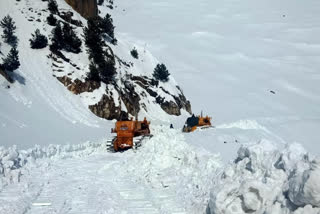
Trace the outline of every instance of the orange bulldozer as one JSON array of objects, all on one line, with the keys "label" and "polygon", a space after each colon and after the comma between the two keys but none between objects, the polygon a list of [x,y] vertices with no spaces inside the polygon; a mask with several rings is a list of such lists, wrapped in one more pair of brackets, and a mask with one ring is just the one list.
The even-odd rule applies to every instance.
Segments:
[{"label": "orange bulldozer", "polygon": [[152,135],[150,135],[150,131],[149,127],[150,123],[145,117],[143,121],[133,120],[131,117],[131,120],[117,121],[115,125],[115,128],[111,129],[111,133],[116,133],[116,137],[115,137],[111,140],[107,140],[107,148],[109,151],[113,151],[115,152],[132,148],[136,149],[141,146],[141,141],[147,137],[152,137]]},{"label": "orange bulldozer", "polygon": [[186,122],[182,130],[184,132],[192,132],[199,128],[200,129],[204,129],[214,127],[211,124],[211,117],[205,116],[207,117],[203,117],[201,111],[201,115],[197,116],[193,115],[191,117],[187,118]]}]

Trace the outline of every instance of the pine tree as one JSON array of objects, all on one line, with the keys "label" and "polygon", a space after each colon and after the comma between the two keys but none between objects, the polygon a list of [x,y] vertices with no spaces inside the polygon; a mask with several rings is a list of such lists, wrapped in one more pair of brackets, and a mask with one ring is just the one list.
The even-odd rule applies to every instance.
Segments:
[{"label": "pine tree", "polygon": [[32,39],[28,40],[30,41],[30,44],[31,48],[36,49],[40,49],[46,47],[48,43],[48,39],[46,38],[47,37],[41,34],[39,29],[38,28],[35,32],[35,34],[32,34]]},{"label": "pine tree", "polygon": [[63,36],[62,29],[60,23],[58,23],[54,29],[52,31],[52,36],[53,34],[52,40],[52,44],[50,45],[50,49],[53,53],[54,52],[61,50],[63,45]]},{"label": "pine tree", "polygon": [[112,19],[110,14],[106,14],[106,15],[103,19],[101,23],[101,27],[102,31],[108,35],[112,38],[112,41],[115,41],[114,30],[115,28],[113,24],[113,19]]},{"label": "pine tree", "polygon": [[3,33],[2,38],[4,38],[5,42],[13,46],[16,46],[17,44],[17,38],[14,34],[16,29],[15,23],[12,18],[8,15],[2,19],[2,20],[0,24],[3,29]]},{"label": "pine tree", "polygon": [[98,68],[97,67],[92,61],[89,66],[89,73],[88,71],[86,79],[89,80],[99,82],[101,81]]},{"label": "pine tree", "polygon": [[153,75],[156,80],[159,80],[163,82],[166,82],[170,79],[168,78],[170,74],[165,65],[163,64],[157,64],[157,66],[155,67]]},{"label": "pine tree", "polygon": [[7,71],[12,72],[20,67],[19,57],[18,54],[19,54],[17,49],[15,48],[17,47],[12,47],[9,53],[5,59],[3,59],[3,62],[2,67]]},{"label": "pine tree", "polygon": [[65,49],[67,51],[75,53],[79,53],[81,51],[81,47],[82,43],[80,39],[76,34],[72,27],[71,27],[69,23],[65,23],[62,30],[63,36],[63,40],[64,44],[63,49]]},{"label": "pine tree", "polygon": [[131,53],[132,57],[135,57],[133,58],[138,59],[139,58],[138,54],[138,50],[137,52],[136,48],[133,48],[130,53]]},{"label": "pine tree", "polygon": [[93,59],[97,63],[103,61],[103,47],[104,45],[101,36],[102,32],[100,28],[101,20],[97,17],[93,18],[89,18],[88,22],[87,23],[87,27],[84,28],[85,45],[86,45],[88,49],[89,59]]},{"label": "pine tree", "polygon": [[58,6],[56,1],[54,0],[48,0],[48,8],[51,14],[59,14]]},{"label": "pine tree", "polygon": [[106,83],[110,83],[113,79],[114,76],[116,72],[114,61],[110,59],[106,60],[104,60],[104,61],[98,64],[100,77],[102,82]]},{"label": "pine tree", "polygon": [[52,26],[56,26],[57,20],[54,16],[55,15],[51,14],[47,17],[47,23]]},{"label": "pine tree", "polygon": [[99,75],[99,80],[105,83],[110,83],[113,79],[116,72],[115,64],[113,56],[111,56],[106,52],[102,49],[105,45],[102,39],[102,34],[103,32],[101,28],[102,24],[102,20],[101,17],[97,17],[93,18],[90,18],[88,21],[87,27],[84,28],[85,44],[88,49],[89,57],[91,61],[90,67],[90,71],[88,74],[87,78],[93,79],[93,75],[97,81]]}]

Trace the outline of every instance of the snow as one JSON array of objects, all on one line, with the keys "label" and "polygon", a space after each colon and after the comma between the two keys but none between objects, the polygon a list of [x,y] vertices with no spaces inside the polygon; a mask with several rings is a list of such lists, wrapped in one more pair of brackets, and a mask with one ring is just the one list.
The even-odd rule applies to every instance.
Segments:
[{"label": "snow", "polygon": [[260,143],[248,145],[242,145],[238,152],[238,156],[236,160],[225,168],[217,182],[213,185],[208,210],[212,213],[311,213],[318,213],[320,210],[318,202],[320,191],[317,179],[318,173],[319,163],[318,159],[314,159],[298,144],[291,144],[281,148],[276,144],[263,139]]},{"label": "snow", "polygon": [[[50,38],[53,27],[46,24],[46,19],[49,14],[47,10],[47,2],[34,2],[30,0],[24,1],[0,1],[0,19],[10,13],[16,23],[17,28],[16,33],[19,40],[18,48],[21,66],[15,73],[17,81],[8,88],[8,84],[4,78],[0,76],[0,98],[5,105],[1,105],[0,110],[0,137],[0,145],[5,146],[17,145],[21,148],[27,148],[37,144],[43,145],[77,143],[89,140],[99,140],[107,135],[106,130],[110,130],[112,123],[96,117],[87,107],[99,102],[105,92],[106,85],[102,84],[100,88],[95,90],[91,93],[86,92],[79,95],[74,95],[54,77],[68,76],[71,80],[79,79],[83,81],[88,71],[89,63],[83,38],[83,29],[79,27],[74,29],[82,40],[82,52],[78,54],[63,52],[66,57],[70,59],[71,64],[59,59],[55,61],[49,57],[49,47],[39,50],[34,50],[30,48],[29,40],[32,34],[38,28],[40,32]],[[126,73],[139,76],[143,75],[151,78],[153,69],[158,62],[152,54],[145,48],[139,46],[119,34],[117,46],[111,46],[115,54],[121,59],[133,63],[131,67],[127,68],[117,62],[118,72],[116,79],[120,80]],[[139,117],[153,115],[151,119],[169,121],[170,117],[153,101],[148,96],[140,101],[141,105],[145,105],[147,110],[142,110]],[[169,82],[165,84],[165,88],[173,95],[178,95],[177,83],[171,76]],[[68,11],[72,8],[62,0],[58,0],[58,4],[60,11]],[[139,60],[135,60],[129,52],[134,46],[139,52]],[[1,50],[5,56],[11,47],[4,43],[1,38]],[[153,89],[169,101],[173,99],[157,87]],[[75,12],[73,18],[79,20],[85,25],[87,21]],[[115,103],[119,103],[116,91],[111,89],[114,95]],[[122,109],[126,109],[123,103],[121,103]],[[139,86],[135,88],[140,94]]]},{"label": "snow", "polygon": [[[197,115],[201,110],[213,118],[214,129],[197,130],[193,133],[180,133],[187,114],[184,110],[181,117],[169,116],[150,98],[144,98],[139,102],[150,104],[146,112],[143,108],[139,117],[147,116],[151,121],[153,138],[144,141],[142,146],[136,151],[131,150],[121,153],[107,153],[105,144],[108,133],[115,121],[108,122],[94,116],[86,107],[98,101],[106,87],[105,85],[91,93],[84,93],[78,96],[72,94],[53,77],[68,74],[73,79],[82,79],[88,68],[88,60],[85,54],[76,55],[64,53],[80,66],[79,73],[64,63],[65,73],[52,72],[52,63],[46,59],[49,50],[34,51],[29,48],[28,39],[37,27],[48,36],[51,29],[42,22],[28,22],[26,18],[34,15],[28,8],[45,8],[47,3],[26,1],[0,1],[0,18],[9,13],[14,16],[18,29],[21,68],[16,71],[19,81],[8,90],[6,81],[0,76],[0,99],[2,104],[0,108],[0,156],[0,213],[205,213],[320,214],[320,188],[318,180],[320,176],[319,145],[320,110],[319,63],[319,2],[315,0],[304,2],[293,0],[276,1],[228,0],[222,2],[205,0],[196,1],[138,0],[133,2],[127,0],[115,1],[115,10],[100,7],[101,14],[111,13],[115,23],[118,44],[113,51],[127,62],[134,62],[130,69],[122,68],[120,77],[126,73],[151,77],[151,72],[157,63],[162,62],[166,64],[171,74],[168,90],[176,95],[176,79],[192,104],[193,110]],[[132,58],[129,51],[134,47],[138,50],[139,60]],[[36,207],[31,203],[42,203],[50,202],[52,206]],[[65,10],[71,9],[67,4],[59,0],[59,7]],[[9,47],[2,43],[1,50],[7,54]],[[118,94],[110,90],[118,102]],[[171,122],[176,129],[168,129]],[[45,19],[47,13],[43,12],[41,19]],[[125,109],[124,103],[115,102]],[[141,92],[141,88],[136,85],[136,91]],[[172,98],[163,93],[168,101]],[[78,13],[74,16],[82,20]]]},{"label": "snow", "polygon": [[[255,121],[261,126],[278,136],[277,142],[299,142],[308,150],[318,154],[320,150],[319,143],[320,139],[319,128],[320,111],[318,107],[320,102],[319,71],[320,40],[318,36],[320,31],[318,11],[320,7],[319,1],[315,0],[304,2],[297,0],[263,0],[258,2],[253,0],[237,0],[215,1],[203,0],[197,1],[141,0],[134,1],[122,0],[115,3],[116,7],[112,12],[117,32],[120,32],[142,47],[146,46],[159,61],[164,62],[191,102],[194,113],[199,114],[201,110],[213,117],[213,122],[216,126],[235,123],[239,121]],[[262,130],[254,132],[263,135],[269,135]],[[251,137],[247,130],[243,130],[244,136]],[[275,94],[269,93],[274,90]],[[205,145],[206,141],[200,144]]]}]

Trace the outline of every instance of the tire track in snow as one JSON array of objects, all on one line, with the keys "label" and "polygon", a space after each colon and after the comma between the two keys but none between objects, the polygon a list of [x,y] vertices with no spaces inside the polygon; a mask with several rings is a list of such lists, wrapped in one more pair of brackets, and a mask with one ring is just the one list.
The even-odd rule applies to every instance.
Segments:
[{"label": "tire track in snow", "polygon": [[[170,192],[165,189],[161,190],[154,190],[147,186],[139,184],[132,180],[129,174],[121,173],[124,171],[116,169],[125,166],[121,166],[123,158],[130,158],[130,154],[121,153],[123,154],[106,154],[96,155],[83,159],[77,159],[61,160],[52,164],[49,174],[48,182],[44,184],[43,188],[39,195],[31,202],[30,209],[25,213],[30,214],[40,214],[63,213],[73,214],[122,213],[151,213],[184,213],[184,210],[178,204],[173,203],[175,194]],[[51,206],[32,206],[32,203],[51,203]],[[41,182],[43,178],[39,177],[37,181]]]}]

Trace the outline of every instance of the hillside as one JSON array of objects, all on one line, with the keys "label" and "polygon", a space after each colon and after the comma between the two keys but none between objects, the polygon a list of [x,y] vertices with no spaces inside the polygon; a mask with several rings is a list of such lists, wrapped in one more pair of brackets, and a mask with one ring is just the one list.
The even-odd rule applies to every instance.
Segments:
[{"label": "hillside", "polygon": [[[32,50],[28,40],[37,28],[52,41],[52,27],[47,24],[47,2],[27,0],[14,1],[0,0],[0,19],[9,13],[17,24],[18,47],[21,65],[14,73],[15,83],[10,84],[0,74],[0,214],[95,213],[162,214],[173,213],[200,214],[320,214],[320,143],[320,97],[319,77],[320,35],[320,3],[316,0],[305,2],[297,0],[228,0],[222,1],[202,0],[198,1],[166,0],[99,0],[97,13],[102,17],[111,14],[115,28],[116,45],[111,36],[104,34],[102,46],[107,58],[111,59],[117,71],[112,81],[97,83],[86,78],[92,60],[88,55],[83,28],[87,26],[87,21],[73,9],[90,16],[86,8],[79,9],[77,3],[86,3],[90,0],[67,0],[73,7],[62,0],[56,0],[61,14],[72,14],[70,21],[82,42],[81,52],[77,54],[63,50],[52,54],[49,48]],[[116,119],[126,113],[130,116],[146,117],[151,120],[151,133],[153,137],[144,139],[140,148],[114,153],[108,151],[106,142],[112,138],[110,131]],[[212,117],[213,128],[196,130],[191,133],[184,133],[180,130],[192,110],[196,114],[203,113]],[[171,74],[167,82],[155,81],[152,72],[158,63],[165,63]],[[2,58],[8,53],[10,48],[0,37]],[[134,58],[130,52],[134,47],[139,53],[138,59]],[[56,14],[57,20],[66,21]],[[81,22],[83,27],[76,26]]]},{"label": "hillside", "polygon": [[[36,29],[48,38],[51,45],[53,26],[48,25],[47,18],[50,13],[47,8],[48,3],[43,1],[36,3],[28,1],[2,2],[1,15],[11,15],[17,26],[18,47],[21,64],[20,68],[14,72],[13,76],[16,80],[14,84],[9,84],[1,75],[1,101],[7,105],[2,105],[0,110],[2,127],[1,131],[2,143],[7,146],[15,144],[25,148],[35,144],[68,143],[82,142],[88,140],[94,140],[106,136],[111,124],[100,117],[108,120],[117,119],[124,113],[131,117],[137,116],[141,118],[145,116],[152,120],[169,121],[170,115],[188,115],[187,111],[191,113],[191,106],[172,76],[169,76],[168,83],[154,80],[152,73],[158,62],[146,49],[129,42],[124,38],[119,38],[116,45],[110,43],[108,38],[104,38],[105,50],[111,52],[116,72],[112,83],[96,82],[86,80],[90,62],[84,40],[83,29],[87,21],[78,14],[64,1],[57,1],[60,15],[54,15],[58,21],[64,26],[66,22],[61,15],[72,14],[70,22],[80,25],[70,24],[82,41],[80,54],[64,51],[60,52],[61,55],[53,53],[49,50],[49,46],[43,49],[31,49],[29,40]],[[3,40],[1,50],[5,57],[11,48]],[[139,59],[133,58],[129,52],[134,48],[139,52]],[[95,115],[90,113],[89,108]]]}]

